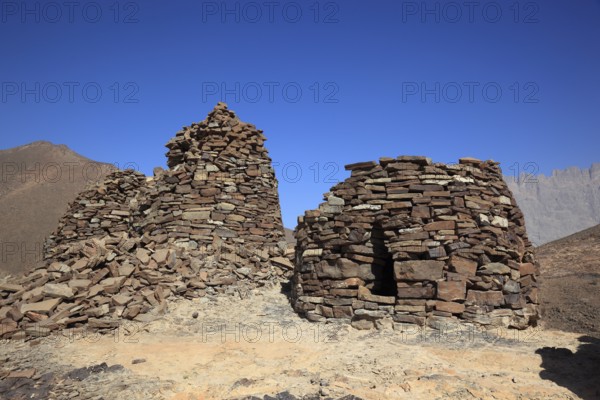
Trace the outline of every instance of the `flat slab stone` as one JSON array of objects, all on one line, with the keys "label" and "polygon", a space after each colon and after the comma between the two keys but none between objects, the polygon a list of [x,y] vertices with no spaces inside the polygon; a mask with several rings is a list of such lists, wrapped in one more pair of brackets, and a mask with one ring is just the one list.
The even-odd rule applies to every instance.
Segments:
[{"label": "flat slab stone", "polygon": [[401,281],[425,281],[423,280],[434,281],[443,278],[443,268],[445,264],[443,261],[429,260],[413,260],[411,261],[394,262],[394,272],[396,280]]},{"label": "flat slab stone", "polygon": [[57,305],[61,303],[61,298],[54,298],[56,299],[51,299],[35,303],[27,304],[23,304],[21,307],[20,312],[24,314],[26,312],[31,311],[41,313],[48,313],[52,311]]}]

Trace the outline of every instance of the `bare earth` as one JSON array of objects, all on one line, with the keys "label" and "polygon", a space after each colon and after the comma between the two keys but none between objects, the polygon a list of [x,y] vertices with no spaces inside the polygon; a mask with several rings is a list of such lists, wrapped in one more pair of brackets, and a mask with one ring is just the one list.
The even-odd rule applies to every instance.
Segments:
[{"label": "bare earth", "polygon": [[600,225],[544,245],[536,249],[536,254],[541,265],[541,274],[543,318],[548,328],[591,335],[600,338],[600,298],[599,294],[600,282]]},{"label": "bare earth", "polygon": [[[600,399],[600,340],[583,335],[542,329],[482,331],[478,328],[442,332],[426,329],[359,331],[344,325],[316,325],[294,315],[280,287],[253,292],[243,299],[225,298],[178,301],[170,304],[169,312],[149,324],[127,324],[110,335],[98,336],[66,331],[61,336],[47,337],[28,342],[10,341],[2,343],[0,393],[5,399],[34,398],[65,399],[236,399],[251,396],[280,399],[340,399],[434,399]],[[10,370],[34,375],[30,378],[5,377]],[[196,319],[191,316],[196,311],[200,313]],[[79,368],[95,366],[91,371]],[[133,364],[138,358],[146,361]]]}]

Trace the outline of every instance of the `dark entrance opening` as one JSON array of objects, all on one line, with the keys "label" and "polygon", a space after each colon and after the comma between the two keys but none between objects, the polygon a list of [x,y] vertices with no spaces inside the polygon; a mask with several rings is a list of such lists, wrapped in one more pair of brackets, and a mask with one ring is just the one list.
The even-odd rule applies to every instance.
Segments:
[{"label": "dark entrance opening", "polygon": [[372,283],[371,293],[375,295],[388,296],[397,296],[397,287],[394,276],[394,263],[392,255],[389,251],[383,229],[378,222],[372,227],[370,242],[373,247],[375,260],[372,266],[372,271],[375,279]]}]

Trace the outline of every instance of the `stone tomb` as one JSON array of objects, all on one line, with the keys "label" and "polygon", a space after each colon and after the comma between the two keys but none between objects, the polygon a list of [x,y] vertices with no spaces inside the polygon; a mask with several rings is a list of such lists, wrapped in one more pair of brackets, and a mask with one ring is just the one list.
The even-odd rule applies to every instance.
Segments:
[{"label": "stone tomb", "polygon": [[496,162],[464,158],[456,164],[433,163],[429,158],[418,156],[403,156],[396,158],[383,158],[378,162],[363,162],[345,166],[352,176],[333,187],[318,209],[305,212],[299,219],[295,234],[297,240],[292,300],[295,310],[310,320],[345,319],[358,328],[370,328],[383,320],[437,327],[463,320],[478,324],[522,328],[535,324],[538,317],[538,265],[526,233],[523,216],[502,177],[501,171]]}]

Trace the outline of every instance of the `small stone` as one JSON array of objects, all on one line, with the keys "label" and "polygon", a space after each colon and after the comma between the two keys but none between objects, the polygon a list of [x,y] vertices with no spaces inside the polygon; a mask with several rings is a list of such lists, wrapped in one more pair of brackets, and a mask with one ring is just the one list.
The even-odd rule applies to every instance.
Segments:
[{"label": "small stone", "polygon": [[150,260],[150,253],[148,250],[139,248],[141,249],[137,249],[136,254],[136,258],[143,264],[147,265]]},{"label": "small stone", "polygon": [[52,299],[35,303],[21,305],[20,312],[24,314],[29,311],[41,313],[50,313],[61,301],[60,297],[55,299]]},{"label": "small stone", "polygon": [[47,296],[66,299],[70,299],[74,297],[74,293],[72,289],[66,284],[55,284],[47,283],[43,288],[43,294]]},{"label": "small stone", "polygon": [[323,250],[324,249],[306,249],[302,254],[303,257],[319,256],[322,254]]},{"label": "small stone", "polygon": [[275,258],[271,258],[271,262],[284,267],[290,270],[294,270],[294,266],[290,260],[284,257],[273,257]]},{"label": "small stone", "polygon": [[364,319],[356,319],[351,322],[351,326],[357,329],[362,330],[369,330],[374,328],[374,323],[372,320]]},{"label": "small stone", "polygon": [[236,206],[234,204],[223,202],[219,203],[216,206],[217,209],[223,211],[231,211],[235,210]]},{"label": "small stone", "polygon": [[498,274],[502,275],[505,274],[510,274],[511,270],[507,265],[500,263],[490,263],[483,265],[478,271],[478,273],[485,275],[489,275]]},{"label": "small stone", "polygon": [[342,198],[334,196],[330,196],[327,198],[327,202],[332,206],[343,206],[345,205],[345,201]]},{"label": "small stone", "polygon": [[24,289],[22,285],[13,284],[5,283],[0,283],[0,291],[14,292],[18,292]]},{"label": "small stone", "polygon": [[166,262],[168,256],[169,250],[170,249],[158,249],[152,254],[152,258],[159,264],[162,264]]},{"label": "small stone", "polygon": [[490,225],[490,222],[488,216],[484,214],[479,214],[477,220],[478,224],[481,226],[486,226]]},{"label": "small stone", "polygon": [[466,280],[459,280],[457,281],[442,281],[438,282],[437,287],[437,298],[443,300],[447,301],[464,300],[466,295]]},{"label": "small stone", "polygon": [[508,228],[508,220],[505,218],[499,216],[495,216],[491,222],[491,225],[498,227],[504,228]]},{"label": "small stone", "polygon": [[132,298],[133,297],[124,295],[118,294],[120,295],[113,295],[111,299],[114,304],[119,306],[123,306],[129,303],[132,299]]}]

